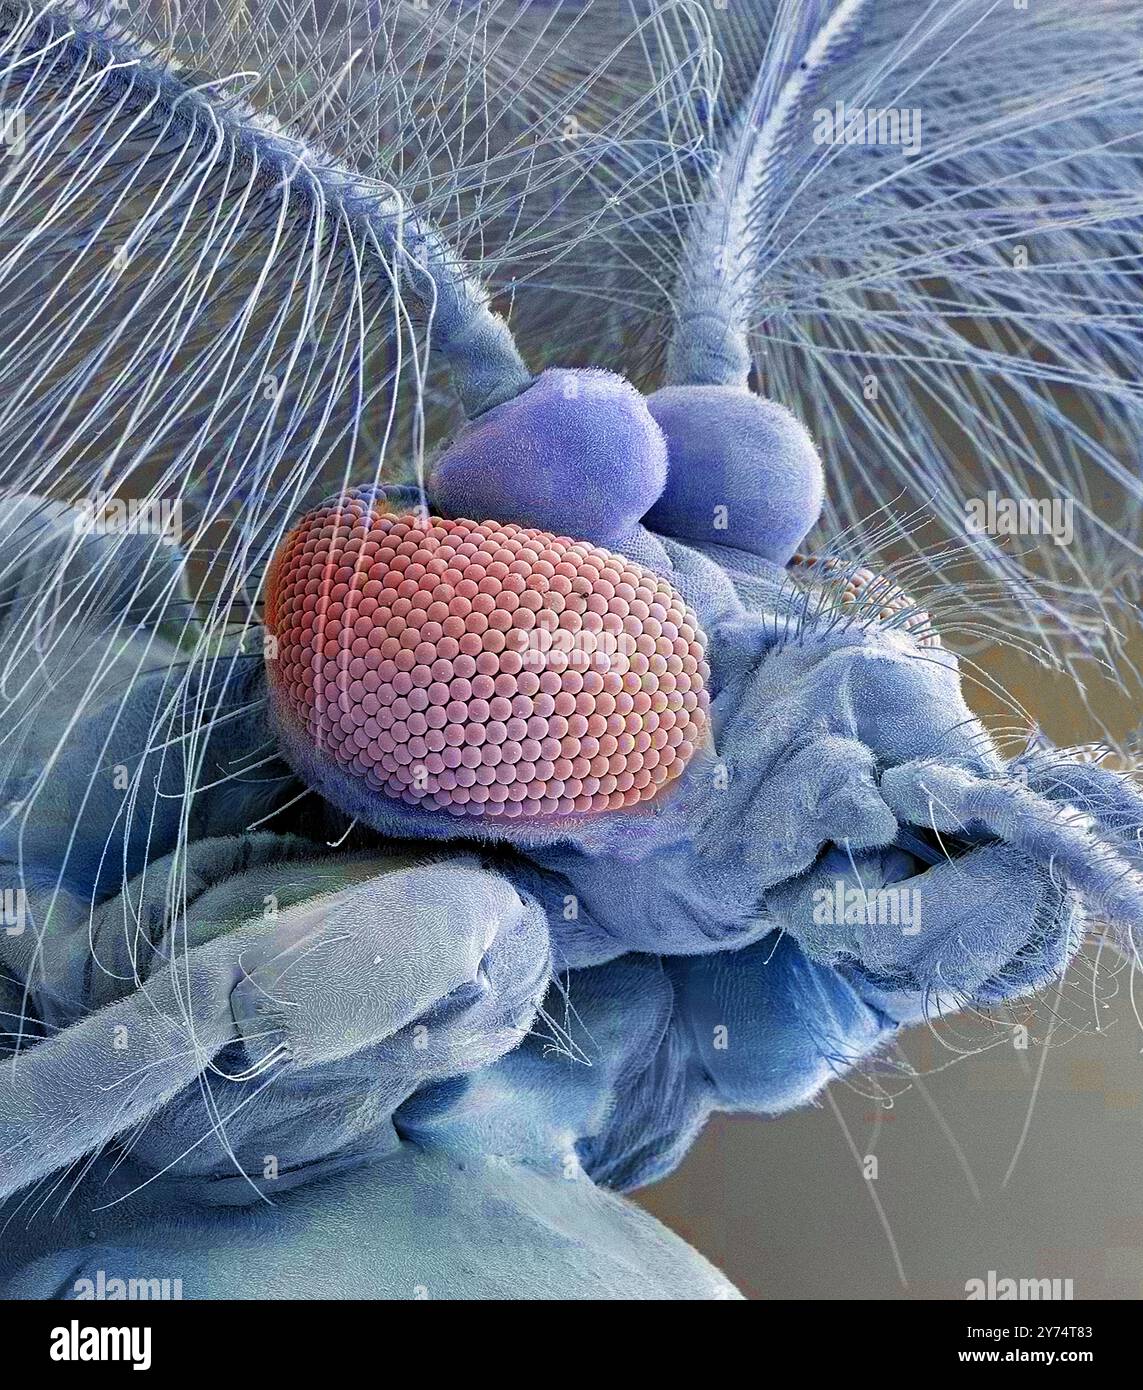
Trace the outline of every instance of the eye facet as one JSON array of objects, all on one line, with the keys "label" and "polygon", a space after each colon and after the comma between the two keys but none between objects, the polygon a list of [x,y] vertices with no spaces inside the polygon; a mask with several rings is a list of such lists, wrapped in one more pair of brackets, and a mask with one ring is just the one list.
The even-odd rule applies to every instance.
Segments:
[{"label": "eye facet", "polygon": [[598,546],[519,525],[383,513],[374,498],[350,494],[307,515],[283,543],[270,570],[266,627],[276,639],[277,657],[268,664],[276,710],[343,771],[405,804],[470,816],[545,817],[614,811],[648,799],[680,774],[707,732],[705,639],[694,615],[666,580]]}]

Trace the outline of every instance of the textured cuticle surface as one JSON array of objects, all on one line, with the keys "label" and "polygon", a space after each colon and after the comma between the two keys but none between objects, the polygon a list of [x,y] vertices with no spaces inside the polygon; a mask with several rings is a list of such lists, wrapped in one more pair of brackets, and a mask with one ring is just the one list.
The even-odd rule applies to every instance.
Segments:
[{"label": "textured cuticle surface", "polygon": [[387,514],[353,495],[309,513],[285,540],[275,559],[267,592],[267,626],[277,643],[269,674],[277,707],[326,757],[382,795],[455,815],[545,817],[614,811],[648,799],[681,773],[707,730],[705,641],[695,617],[666,580],[595,545],[512,524]]}]

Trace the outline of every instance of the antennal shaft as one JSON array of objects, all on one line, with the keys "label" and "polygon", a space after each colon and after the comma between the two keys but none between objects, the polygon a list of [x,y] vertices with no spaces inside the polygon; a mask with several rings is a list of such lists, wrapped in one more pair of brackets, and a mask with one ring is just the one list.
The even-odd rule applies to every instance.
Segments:
[{"label": "antennal shaft", "polygon": [[693,218],[683,250],[680,280],[676,298],[676,325],[669,348],[667,378],[669,385],[746,387],[751,366],[748,316],[759,276],[750,240],[780,175],[791,126],[803,110],[806,96],[848,43],[868,0],[842,0],[812,36],[786,80],[774,91],[774,63],[768,59],[763,64]]}]

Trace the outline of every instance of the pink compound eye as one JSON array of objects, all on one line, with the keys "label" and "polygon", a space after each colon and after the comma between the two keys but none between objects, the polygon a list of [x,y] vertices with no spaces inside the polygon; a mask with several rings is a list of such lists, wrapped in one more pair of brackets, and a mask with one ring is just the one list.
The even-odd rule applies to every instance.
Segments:
[{"label": "pink compound eye", "polygon": [[391,798],[456,815],[542,817],[618,810],[652,797],[683,770],[707,729],[705,640],[695,617],[666,580],[603,548],[518,525],[379,513],[374,502],[350,496],[309,513],[282,544],[269,574],[266,626],[277,640],[269,677],[278,710],[342,770]]}]

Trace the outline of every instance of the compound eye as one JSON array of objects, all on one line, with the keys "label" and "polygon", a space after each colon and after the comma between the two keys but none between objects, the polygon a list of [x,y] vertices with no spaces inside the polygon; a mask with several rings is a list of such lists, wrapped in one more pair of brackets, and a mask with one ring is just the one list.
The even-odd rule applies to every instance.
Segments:
[{"label": "compound eye", "polygon": [[384,513],[374,498],[351,495],[308,514],[282,544],[268,577],[267,628],[277,641],[268,672],[275,710],[319,754],[375,791],[405,803],[458,816],[550,817],[615,811],[651,798],[681,773],[708,731],[706,642],[694,615],[666,580],[596,545],[512,524]]}]

